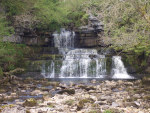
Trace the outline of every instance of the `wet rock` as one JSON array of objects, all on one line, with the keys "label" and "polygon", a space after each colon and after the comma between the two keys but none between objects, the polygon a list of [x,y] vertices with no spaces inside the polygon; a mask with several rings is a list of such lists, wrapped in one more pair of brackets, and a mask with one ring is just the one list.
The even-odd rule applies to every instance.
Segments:
[{"label": "wet rock", "polygon": [[56,87],[59,86],[59,82],[51,82],[45,81],[41,83],[43,84],[41,85],[46,86],[52,86]]},{"label": "wet rock", "polygon": [[27,106],[32,107],[37,105],[37,101],[33,98],[29,98],[31,99],[27,99],[23,104],[23,106]]},{"label": "wet rock", "polygon": [[44,94],[48,94],[48,92],[46,91],[42,92],[44,91],[39,90],[35,90],[31,92],[31,95],[39,95]]},{"label": "wet rock", "polygon": [[68,93],[69,95],[74,94],[75,94],[75,90],[73,89],[64,89],[60,91],[59,90],[58,94]]},{"label": "wet rock", "polygon": [[24,102],[21,101],[23,100],[17,99],[15,101],[16,106],[17,105],[23,105]]},{"label": "wet rock", "polygon": [[97,58],[97,55],[90,55],[88,56],[92,59]]},{"label": "wet rock", "polygon": [[95,84],[97,82],[96,79],[92,79],[94,80],[91,80],[91,83]]},{"label": "wet rock", "polygon": [[70,87],[65,84],[59,84],[59,87],[63,89],[69,88]]},{"label": "wet rock", "polygon": [[93,87],[95,86],[91,86],[79,85],[78,87],[86,90],[87,91],[91,90],[95,90],[97,89]]}]

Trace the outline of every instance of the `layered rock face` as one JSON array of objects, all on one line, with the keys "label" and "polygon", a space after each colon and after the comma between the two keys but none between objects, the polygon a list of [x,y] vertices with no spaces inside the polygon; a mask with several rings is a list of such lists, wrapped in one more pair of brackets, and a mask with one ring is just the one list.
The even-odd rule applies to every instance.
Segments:
[{"label": "layered rock face", "polygon": [[91,15],[90,15],[89,19],[88,24],[87,26],[82,26],[77,30],[75,31],[76,35],[76,44],[74,44],[78,47],[94,47],[99,45],[101,46],[105,46],[102,42],[101,40],[100,42],[100,36],[98,36],[99,34],[102,35],[104,31],[104,26],[102,22],[101,22],[95,17]]},{"label": "layered rock face", "polygon": [[[52,34],[53,34],[51,31],[47,32],[43,32],[38,30],[36,27],[38,22],[33,18],[31,14],[27,15],[24,15],[16,16],[14,20],[13,25],[15,29],[15,34],[11,36],[7,37],[4,37],[3,41],[7,41],[17,43],[22,43],[28,45],[48,46],[54,47],[54,40]],[[99,34],[102,35],[104,30],[103,28],[104,26],[102,22],[101,22],[95,17],[91,15],[89,18],[88,25],[84,26],[81,27],[76,29],[75,32],[76,36],[75,41],[75,46],[78,47],[94,47],[100,45],[100,46],[104,46],[104,45],[100,37],[98,36]]]},{"label": "layered rock face", "polygon": [[33,15],[22,15],[14,17],[15,18],[13,24],[15,30],[15,34],[11,35],[12,36],[5,37],[4,36],[3,41],[7,41],[15,43],[19,43],[29,45],[33,45],[44,46],[53,45],[53,41],[52,32],[42,32],[38,30],[37,30],[36,26],[37,22],[32,16]]}]

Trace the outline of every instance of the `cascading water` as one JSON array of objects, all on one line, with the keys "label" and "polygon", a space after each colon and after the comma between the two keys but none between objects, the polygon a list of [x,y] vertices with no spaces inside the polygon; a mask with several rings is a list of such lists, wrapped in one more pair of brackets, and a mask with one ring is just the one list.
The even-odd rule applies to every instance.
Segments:
[{"label": "cascading water", "polygon": [[53,61],[52,60],[50,65],[45,63],[42,65],[42,72],[41,73],[44,77],[45,78],[54,78],[55,76],[55,65]]},{"label": "cascading water", "polygon": [[55,47],[57,47],[58,48],[60,53],[64,54],[70,50],[70,49],[74,48],[74,43],[75,33],[71,31],[68,31],[63,28],[62,28],[60,32],[60,33],[55,32],[53,35],[54,37],[54,41]]},{"label": "cascading water", "polygon": [[[75,33],[71,31],[66,31],[65,29],[61,29],[61,31],[59,35],[57,32],[53,34],[54,38],[55,48],[56,46],[59,50],[59,53],[63,55],[64,56],[64,60],[56,63],[56,61],[51,61],[51,63],[47,63],[43,64],[42,68],[42,72],[41,74],[46,78],[104,78],[109,76],[105,76],[108,74],[107,69],[109,69],[108,65],[106,64],[107,58],[106,59],[105,55],[99,55],[95,49],[75,49],[74,47],[75,37]],[[120,56],[113,56],[112,59],[112,65],[111,74],[113,79],[131,79],[133,78],[129,75],[128,74],[126,68],[125,68]]]},{"label": "cascading water", "polygon": [[[76,77],[81,78],[92,78],[90,77],[98,78],[102,78],[102,76],[106,74],[105,56],[99,55],[98,54],[96,50],[92,49],[74,49],[76,50],[72,50],[67,53],[65,57],[65,60],[63,61],[63,65],[62,65],[60,77],[65,77],[65,78],[67,77],[72,78]],[[95,57],[93,58],[90,57]]]},{"label": "cascading water", "polygon": [[120,79],[129,79],[134,78],[130,76],[127,72],[126,68],[125,68],[120,56],[113,56],[112,61],[113,61],[113,65],[112,70],[113,78]]}]

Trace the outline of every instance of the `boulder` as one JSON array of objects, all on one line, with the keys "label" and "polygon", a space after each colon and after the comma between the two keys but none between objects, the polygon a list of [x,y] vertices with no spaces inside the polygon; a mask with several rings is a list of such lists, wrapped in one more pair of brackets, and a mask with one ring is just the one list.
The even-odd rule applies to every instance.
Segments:
[{"label": "boulder", "polygon": [[37,101],[33,98],[32,98],[25,100],[25,102],[23,103],[23,107],[24,106],[32,107],[37,105]]},{"label": "boulder", "polygon": [[63,89],[57,93],[59,94],[68,93],[70,95],[75,94],[75,90],[73,89]]}]

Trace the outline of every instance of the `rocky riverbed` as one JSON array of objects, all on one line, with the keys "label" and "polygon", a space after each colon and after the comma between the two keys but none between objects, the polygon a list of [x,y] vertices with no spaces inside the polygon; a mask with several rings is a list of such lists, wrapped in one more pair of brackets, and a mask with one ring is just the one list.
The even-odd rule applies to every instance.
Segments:
[{"label": "rocky riverbed", "polygon": [[129,81],[121,80],[113,81],[115,80],[107,81],[109,80],[102,81],[92,80],[88,83],[76,82],[58,82],[50,81],[46,79],[36,80],[29,78],[23,80],[18,78],[11,80],[6,79],[0,82],[4,82],[0,87],[0,109],[1,113],[150,113],[150,89],[148,80],[143,81],[141,80]]}]

